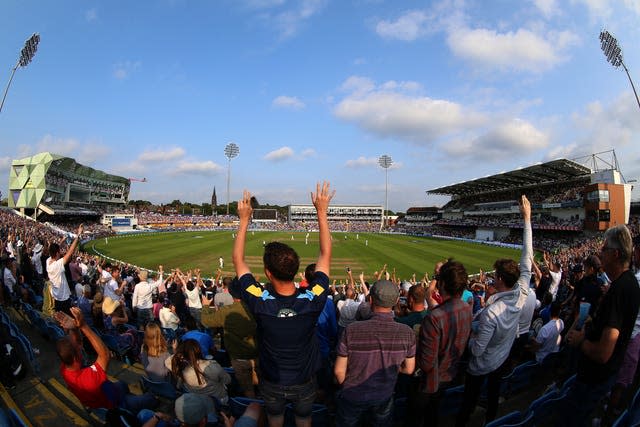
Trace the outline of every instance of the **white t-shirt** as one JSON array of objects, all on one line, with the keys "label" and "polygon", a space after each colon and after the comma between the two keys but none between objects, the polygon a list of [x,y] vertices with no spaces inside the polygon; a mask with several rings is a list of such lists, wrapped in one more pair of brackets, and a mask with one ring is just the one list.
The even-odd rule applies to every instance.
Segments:
[{"label": "white t-shirt", "polygon": [[536,361],[540,363],[545,357],[551,353],[558,352],[560,344],[562,339],[560,334],[564,328],[564,322],[560,319],[552,319],[541,328],[536,338],[536,340],[541,346],[536,353]]},{"label": "white t-shirt", "polygon": [[562,270],[561,270],[557,272],[549,271],[551,278],[551,283],[549,287],[549,291],[552,295],[554,300],[558,291],[559,286],[562,276]]},{"label": "white t-shirt", "polygon": [[115,291],[120,287],[115,279],[111,278],[109,282],[104,285],[104,298],[109,297],[113,300],[116,301],[120,301],[121,297],[116,294]]},{"label": "white t-shirt", "polygon": [[194,289],[190,291],[185,286],[184,290],[185,294],[187,297],[187,304],[189,308],[202,308],[202,305],[200,297],[200,290],[198,286],[194,286]]},{"label": "white t-shirt", "polygon": [[46,263],[48,276],[51,283],[52,294],[55,300],[60,301],[67,301],[70,297],[70,290],[66,278],[63,258],[54,261],[50,258],[48,258]]}]

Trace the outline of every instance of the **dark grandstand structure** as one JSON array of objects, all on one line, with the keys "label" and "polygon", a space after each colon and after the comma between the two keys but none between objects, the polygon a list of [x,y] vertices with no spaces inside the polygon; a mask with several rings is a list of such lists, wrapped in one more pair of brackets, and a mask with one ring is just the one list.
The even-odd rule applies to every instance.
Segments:
[{"label": "dark grandstand structure", "polygon": [[592,168],[572,160],[560,159],[485,177],[429,190],[427,194],[449,195],[452,199],[441,208],[410,208],[401,223],[404,231],[423,232],[434,235],[446,229],[446,233],[481,240],[507,240],[511,231],[520,227],[518,197],[525,193],[532,203],[534,228],[554,232],[585,233],[602,231],[614,225],[629,223],[631,185],[624,182],[613,153],[614,162],[595,162]]}]

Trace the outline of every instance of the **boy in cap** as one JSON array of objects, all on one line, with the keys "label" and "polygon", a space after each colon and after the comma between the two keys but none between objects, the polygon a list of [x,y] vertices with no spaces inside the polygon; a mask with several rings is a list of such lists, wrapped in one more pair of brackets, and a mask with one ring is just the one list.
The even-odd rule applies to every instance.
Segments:
[{"label": "boy in cap", "polygon": [[393,395],[398,373],[412,374],[415,366],[416,340],[415,334],[409,326],[394,321],[392,308],[399,300],[399,288],[389,280],[380,280],[374,283],[370,291],[371,305],[373,314],[370,320],[352,323],[345,329],[338,346],[334,372],[338,383],[343,386],[339,395],[336,417],[336,426],[358,426],[362,418],[367,414],[372,415],[371,426],[386,426],[392,424],[393,406]]}]

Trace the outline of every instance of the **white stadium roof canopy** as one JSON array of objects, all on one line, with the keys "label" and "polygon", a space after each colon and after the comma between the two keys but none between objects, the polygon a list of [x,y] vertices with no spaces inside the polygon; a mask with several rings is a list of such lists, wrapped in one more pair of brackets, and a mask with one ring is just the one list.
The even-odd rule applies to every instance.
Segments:
[{"label": "white stadium roof canopy", "polygon": [[528,186],[561,182],[585,176],[591,174],[591,169],[587,167],[566,159],[555,160],[489,176],[426,191],[429,194],[433,194],[467,196],[475,194],[513,189]]}]

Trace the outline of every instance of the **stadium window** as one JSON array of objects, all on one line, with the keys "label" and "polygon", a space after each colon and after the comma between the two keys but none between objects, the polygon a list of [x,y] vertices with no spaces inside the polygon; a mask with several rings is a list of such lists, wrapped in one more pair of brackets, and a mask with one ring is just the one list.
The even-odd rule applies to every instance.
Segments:
[{"label": "stadium window", "polygon": [[598,211],[598,215],[599,221],[604,222],[609,222],[610,220],[610,210],[606,209],[602,210],[600,210]]}]

